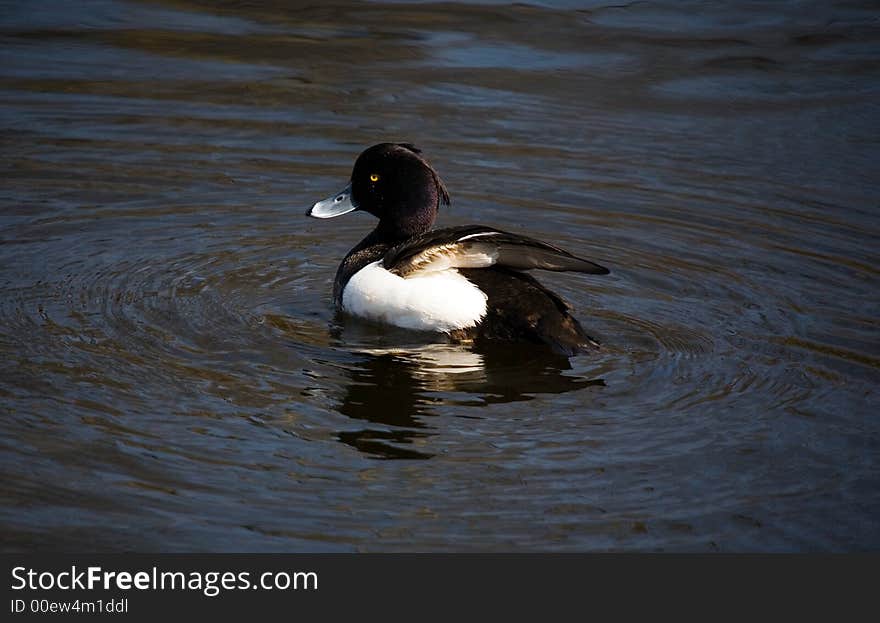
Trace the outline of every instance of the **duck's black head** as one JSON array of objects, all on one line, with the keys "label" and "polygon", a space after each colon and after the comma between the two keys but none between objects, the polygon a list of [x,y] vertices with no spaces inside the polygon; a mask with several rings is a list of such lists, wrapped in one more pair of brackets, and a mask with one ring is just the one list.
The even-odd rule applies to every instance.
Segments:
[{"label": "duck's black head", "polygon": [[318,218],[330,218],[355,210],[366,211],[380,219],[378,231],[388,239],[405,239],[429,230],[435,219],[441,203],[449,204],[449,197],[443,184],[433,167],[423,158],[417,148],[407,143],[380,143],[369,148],[360,154],[355,163],[349,184],[344,190],[314,205],[306,214]]}]

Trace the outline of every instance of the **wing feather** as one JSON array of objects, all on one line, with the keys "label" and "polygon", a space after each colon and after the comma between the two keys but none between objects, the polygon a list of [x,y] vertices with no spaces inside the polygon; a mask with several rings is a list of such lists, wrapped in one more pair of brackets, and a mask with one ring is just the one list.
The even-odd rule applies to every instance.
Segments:
[{"label": "wing feather", "polygon": [[609,274],[608,269],[588,260],[583,259],[555,246],[527,237],[481,226],[465,226],[431,231],[409,240],[389,250],[383,258],[385,268],[403,277],[411,276],[416,273],[459,268],[484,268],[497,265],[519,270],[541,269],[555,271],[574,271],[592,274]]}]

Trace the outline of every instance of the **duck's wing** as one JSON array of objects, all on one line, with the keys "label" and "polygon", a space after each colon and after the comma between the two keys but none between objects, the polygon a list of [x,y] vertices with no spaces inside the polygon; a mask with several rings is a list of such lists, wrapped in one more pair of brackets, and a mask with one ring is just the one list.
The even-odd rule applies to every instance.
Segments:
[{"label": "duck's wing", "polygon": [[403,277],[412,276],[416,273],[444,270],[450,268],[484,268],[496,265],[518,270],[541,269],[555,271],[574,271],[592,274],[609,274],[608,269],[590,261],[580,258],[552,245],[524,236],[478,225],[432,230],[391,248],[382,259],[386,269]]}]

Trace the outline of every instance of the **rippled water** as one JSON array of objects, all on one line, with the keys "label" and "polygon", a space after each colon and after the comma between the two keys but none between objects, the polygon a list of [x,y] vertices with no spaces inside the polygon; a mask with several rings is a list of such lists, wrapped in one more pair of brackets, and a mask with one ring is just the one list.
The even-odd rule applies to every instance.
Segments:
[{"label": "rippled water", "polygon": [[[60,2],[0,2],[0,516],[3,549],[318,551],[477,550],[877,550],[880,546],[880,260],[880,26],[874,2],[546,2],[535,5],[239,2]],[[419,143],[445,180],[454,201],[439,224],[483,223],[544,238],[612,268],[610,277],[537,274],[572,303],[585,327],[606,343],[601,353],[560,360],[524,346],[475,351],[334,316],[329,295],[337,262],[373,225],[367,214],[318,223],[302,216],[306,206],[340,188],[362,148],[385,139]]]}]

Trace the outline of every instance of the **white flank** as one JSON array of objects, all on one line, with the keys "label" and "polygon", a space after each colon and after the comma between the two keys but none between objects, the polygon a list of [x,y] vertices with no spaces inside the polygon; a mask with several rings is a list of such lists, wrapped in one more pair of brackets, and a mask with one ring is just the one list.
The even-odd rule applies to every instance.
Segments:
[{"label": "white flank", "polygon": [[366,266],[351,277],[343,292],[342,303],[345,310],[358,316],[408,329],[445,332],[474,326],[486,314],[486,296],[481,290],[455,270],[435,271],[417,274],[405,279],[388,271],[377,261]]}]

